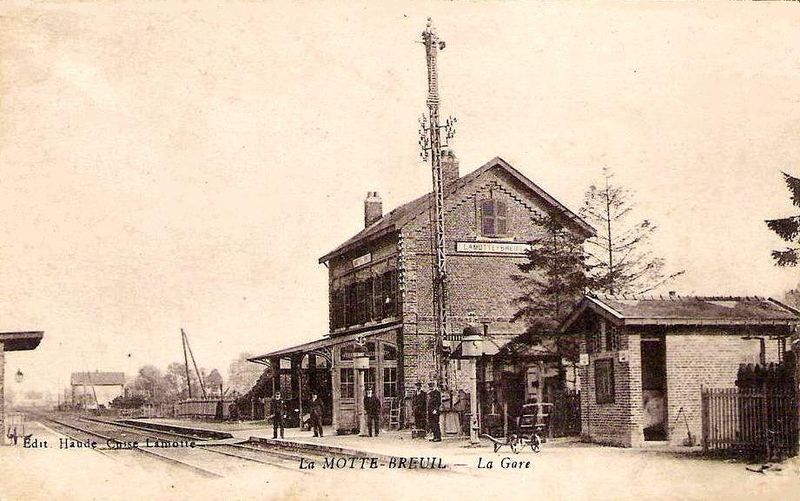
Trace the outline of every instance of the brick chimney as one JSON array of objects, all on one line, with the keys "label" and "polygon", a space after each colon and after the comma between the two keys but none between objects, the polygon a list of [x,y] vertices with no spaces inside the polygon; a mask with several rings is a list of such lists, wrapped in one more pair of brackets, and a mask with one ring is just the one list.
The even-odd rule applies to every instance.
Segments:
[{"label": "brick chimney", "polygon": [[442,169],[442,181],[443,187],[446,187],[460,178],[459,170],[459,162],[453,151],[448,149],[442,151],[441,163]]},{"label": "brick chimney", "polygon": [[369,226],[382,217],[382,201],[377,191],[368,193],[364,203],[364,217],[365,227]]}]

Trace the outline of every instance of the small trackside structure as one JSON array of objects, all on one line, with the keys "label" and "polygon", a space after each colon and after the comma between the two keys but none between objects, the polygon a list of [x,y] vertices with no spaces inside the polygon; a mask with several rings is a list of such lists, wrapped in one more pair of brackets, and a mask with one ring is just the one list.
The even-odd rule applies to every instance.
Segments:
[{"label": "small trackside structure", "polygon": [[40,343],[44,333],[40,331],[27,331],[23,332],[4,332],[0,333],[0,432],[0,446],[6,443],[7,432],[5,422],[5,403],[4,394],[5,353],[13,351],[23,351],[35,349]]},{"label": "small trackside structure", "polygon": [[644,445],[648,442],[661,442],[676,445],[697,445],[702,432],[701,392],[703,388],[735,387],[739,364],[781,362],[786,351],[786,342],[800,319],[797,311],[771,298],[749,297],[605,297],[586,295],[560,328],[563,333],[581,336],[581,355],[579,375],[581,384],[581,435],[588,441],[628,447]]}]

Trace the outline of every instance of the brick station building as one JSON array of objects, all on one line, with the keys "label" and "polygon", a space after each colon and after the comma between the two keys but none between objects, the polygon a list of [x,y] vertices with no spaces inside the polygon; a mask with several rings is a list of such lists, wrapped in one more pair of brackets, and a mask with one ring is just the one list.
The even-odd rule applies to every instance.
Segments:
[{"label": "brick station building", "polygon": [[[329,334],[318,340],[249,359],[272,367],[273,384],[260,395],[267,398],[276,387],[302,410],[314,390],[332,412],[329,422],[343,433],[357,426],[352,355],[356,342],[363,344],[371,357],[365,383],[384,401],[385,424],[391,407],[406,406],[404,415],[410,419],[407,396],[413,394],[415,383],[434,380],[436,372],[434,353],[435,340],[432,299],[431,193],[384,213],[378,192],[370,192],[364,203],[364,229],[319,259],[329,270]],[[516,308],[512,301],[521,293],[513,278],[534,235],[543,230],[531,220],[534,213],[549,213],[560,219],[567,228],[587,238],[595,230],[499,156],[462,178],[459,174],[459,163],[452,151],[443,152],[444,211],[448,265],[449,333],[460,333],[468,323],[483,324],[485,355],[479,364],[480,387],[493,394],[480,400],[498,402],[504,399],[498,382],[505,365],[496,367],[491,358],[526,328],[523,322],[511,323]],[[466,388],[466,379],[457,361],[451,361],[451,386],[448,395]],[[505,390],[524,394],[524,378],[512,378],[520,387]],[[524,373],[524,366],[513,370]]]},{"label": "brick station building", "polygon": [[3,433],[0,436],[0,445],[5,444],[8,431],[6,428],[5,403],[5,352],[33,350],[38,346],[43,336],[43,332],[39,331],[27,331],[25,332],[6,332],[0,333],[0,431]]},{"label": "brick station building", "polygon": [[561,327],[562,332],[581,336],[581,434],[590,441],[623,446],[639,446],[647,442],[668,442],[679,446],[687,437],[687,426],[696,440],[701,436],[701,388],[734,388],[740,363],[780,362],[787,347],[786,338],[792,335],[800,319],[798,311],[771,298],[747,297],[603,297],[585,296]]}]

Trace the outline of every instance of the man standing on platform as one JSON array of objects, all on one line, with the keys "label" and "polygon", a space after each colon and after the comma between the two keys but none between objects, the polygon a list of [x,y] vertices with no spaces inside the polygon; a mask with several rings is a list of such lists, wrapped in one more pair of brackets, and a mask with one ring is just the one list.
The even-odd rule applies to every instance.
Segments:
[{"label": "man standing on platform", "polygon": [[368,387],[364,402],[364,408],[366,412],[367,418],[368,433],[371,438],[373,435],[373,426],[374,424],[375,436],[379,436],[379,420],[381,408],[380,402],[373,394],[373,390]]},{"label": "man standing on platform", "polygon": [[311,426],[314,433],[313,437],[323,437],[323,432],[322,426],[323,412],[322,401],[318,397],[318,396],[315,392],[312,396],[310,407],[310,416]]},{"label": "man standing on platform", "polygon": [[273,438],[278,439],[278,429],[280,429],[280,438],[284,439],[284,421],[286,417],[286,402],[282,399],[280,391],[276,391],[271,403],[271,407],[273,422]]},{"label": "man standing on platform", "polygon": [[432,442],[441,442],[440,414],[441,400],[441,394],[434,381],[428,383],[429,388],[428,395],[428,401],[427,405],[429,426],[433,433]]},{"label": "man standing on platform", "polygon": [[415,428],[425,431],[428,429],[427,422],[427,393],[423,390],[421,382],[416,382],[416,393],[413,398],[413,406],[414,424]]}]

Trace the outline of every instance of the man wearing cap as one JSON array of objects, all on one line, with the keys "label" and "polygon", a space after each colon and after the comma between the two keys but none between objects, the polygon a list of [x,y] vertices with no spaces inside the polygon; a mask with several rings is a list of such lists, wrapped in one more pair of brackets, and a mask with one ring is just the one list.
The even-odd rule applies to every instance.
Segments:
[{"label": "man wearing cap", "polygon": [[433,442],[441,442],[440,416],[441,398],[441,394],[437,387],[435,382],[432,381],[427,384],[429,388],[427,406],[429,426],[433,433]]},{"label": "man wearing cap", "polygon": [[278,431],[280,428],[280,438],[284,439],[284,421],[286,417],[286,404],[282,397],[280,391],[276,391],[271,403],[271,407],[273,422],[273,438],[278,439]]},{"label": "man wearing cap", "polygon": [[416,382],[416,393],[413,398],[412,405],[413,407],[414,423],[415,428],[423,430],[428,430],[427,421],[427,394],[423,389],[421,382]]}]

